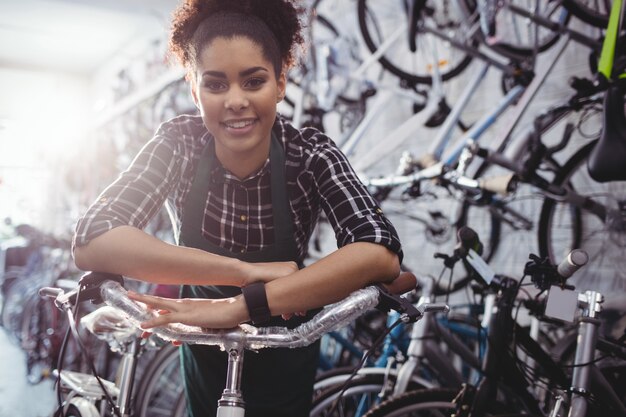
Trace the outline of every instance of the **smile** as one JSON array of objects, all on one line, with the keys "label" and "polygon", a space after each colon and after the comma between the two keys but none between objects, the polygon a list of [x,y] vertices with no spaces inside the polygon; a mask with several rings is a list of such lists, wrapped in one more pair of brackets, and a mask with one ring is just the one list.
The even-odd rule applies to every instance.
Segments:
[{"label": "smile", "polygon": [[243,120],[229,121],[222,123],[228,128],[237,129],[241,129],[249,126],[255,123],[256,120],[252,119],[247,119],[249,120]]}]

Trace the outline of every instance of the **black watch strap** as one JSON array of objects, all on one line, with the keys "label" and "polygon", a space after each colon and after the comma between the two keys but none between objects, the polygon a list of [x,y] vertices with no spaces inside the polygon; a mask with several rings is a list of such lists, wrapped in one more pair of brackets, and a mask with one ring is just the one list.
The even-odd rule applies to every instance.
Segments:
[{"label": "black watch strap", "polygon": [[271,314],[269,308],[265,288],[265,284],[262,282],[256,282],[242,288],[242,292],[252,323],[258,325],[268,322],[271,318]]}]

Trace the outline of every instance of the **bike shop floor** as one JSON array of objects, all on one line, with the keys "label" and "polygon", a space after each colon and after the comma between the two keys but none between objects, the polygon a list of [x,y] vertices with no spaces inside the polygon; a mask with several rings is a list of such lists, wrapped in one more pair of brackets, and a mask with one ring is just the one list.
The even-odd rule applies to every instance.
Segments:
[{"label": "bike shop floor", "polygon": [[0,327],[0,417],[47,417],[52,415],[56,402],[55,392],[52,380],[46,380],[36,385],[31,385],[26,381],[25,354],[17,345],[9,339],[4,329]]}]

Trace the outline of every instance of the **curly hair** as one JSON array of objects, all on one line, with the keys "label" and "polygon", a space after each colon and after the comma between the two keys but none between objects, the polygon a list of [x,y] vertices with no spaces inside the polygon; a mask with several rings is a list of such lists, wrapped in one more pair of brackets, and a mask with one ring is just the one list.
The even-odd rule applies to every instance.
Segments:
[{"label": "curly hair", "polygon": [[[205,45],[218,36],[234,37],[239,35],[248,37],[260,45],[265,56],[276,65],[272,52],[277,47],[280,61],[276,71],[280,72],[282,65],[290,66],[294,64],[296,47],[304,43],[301,24],[298,17],[299,11],[294,0],[186,0],[174,11],[169,41],[169,51],[188,72],[192,71],[196,64],[197,56]],[[224,23],[224,16],[246,16],[246,24],[233,24],[233,20]],[[209,20],[221,19],[221,25],[205,24]],[[199,37],[198,32],[203,32]]]}]

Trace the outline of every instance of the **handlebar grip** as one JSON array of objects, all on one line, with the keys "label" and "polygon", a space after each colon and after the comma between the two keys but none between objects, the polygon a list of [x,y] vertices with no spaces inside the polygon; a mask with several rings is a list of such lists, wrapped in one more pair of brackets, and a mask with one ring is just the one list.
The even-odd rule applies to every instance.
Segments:
[{"label": "handlebar grip", "polygon": [[55,299],[60,295],[64,293],[63,289],[51,287],[44,287],[39,289],[38,294],[41,298],[51,298]]},{"label": "handlebar grip", "polygon": [[588,262],[589,257],[586,251],[579,249],[573,249],[568,255],[557,267],[557,271],[560,276],[566,279],[573,275],[574,273]]},{"label": "handlebar grip", "polygon": [[458,230],[457,235],[458,241],[458,245],[462,248],[467,252],[469,249],[473,249],[477,254],[481,255],[483,251],[483,246],[478,235],[476,231],[467,226],[463,226]]}]

